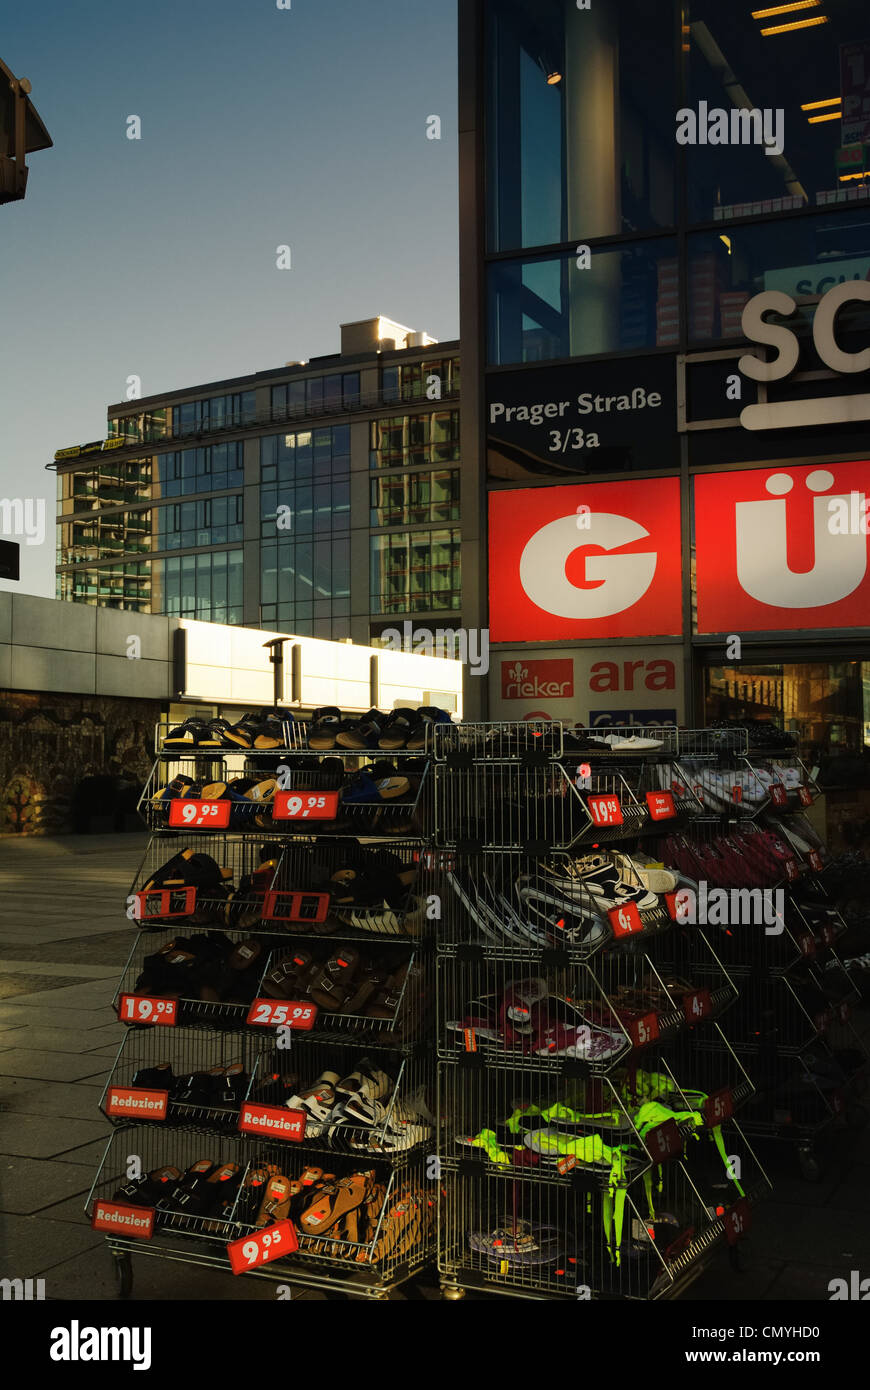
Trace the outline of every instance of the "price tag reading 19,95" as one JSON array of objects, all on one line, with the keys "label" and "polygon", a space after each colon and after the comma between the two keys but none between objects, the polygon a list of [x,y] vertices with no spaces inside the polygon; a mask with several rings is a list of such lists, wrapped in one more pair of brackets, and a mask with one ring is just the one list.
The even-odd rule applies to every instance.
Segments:
[{"label": "price tag reading 19,95", "polygon": [[588,809],[593,821],[596,826],[623,825],[623,817],[619,797],[614,794],[598,794],[589,796],[587,800]]}]

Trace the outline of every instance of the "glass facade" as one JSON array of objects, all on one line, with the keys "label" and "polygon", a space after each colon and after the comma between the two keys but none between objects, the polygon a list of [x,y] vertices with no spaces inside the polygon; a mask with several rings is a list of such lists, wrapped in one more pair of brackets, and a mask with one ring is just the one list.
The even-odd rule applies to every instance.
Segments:
[{"label": "glass facade", "polygon": [[[493,0],[487,5],[486,114],[487,253],[488,326],[488,362],[498,365],[697,346],[740,337],[741,308],[752,294],[770,287],[810,296],[841,280],[868,278],[870,263],[870,21],[864,0],[839,0],[814,16],[722,4],[720,0],[615,0],[580,11],[573,0]],[[865,318],[851,310],[855,329],[866,329]]]},{"label": "glass facade", "polygon": [[350,430],[347,424],[266,437],[260,441],[261,472],[261,585],[260,604],[262,625],[316,637],[333,638],[349,635],[350,591]]},{"label": "glass facade", "polygon": [[314,414],[334,412],[357,407],[360,402],[360,372],[349,372],[309,378],[295,379],[285,384],[274,386],[271,391],[272,419],[291,418]]},{"label": "glass facade", "polygon": [[459,520],[460,475],[458,469],[384,475],[371,479],[371,527],[381,527],[406,524],[442,523]]},{"label": "glass facade", "polygon": [[460,534],[457,528],[439,530],[400,532],[371,536],[371,612],[381,614],[411,613],[432,610],[458,610],[461,604],[460,583]]},{"label": "glass facade", "polygon": [[384,365],[381,369],[381,397],[384,402],[437,399],[458,394],[460,382],[459,357],[433,359],[417,363]]},{"label": "glass facade", "polygon": [[161,604],[154,611],[218,623],[239,624],[243,621],[243,553],[241,549],[234,549],[174,557],[153,562],[153,586],[155,599]]},{"label": "glass facade", "polygon": [[371,421],[370,462],[372,469],[407,468],[459,461],[459,410],[447,410],[413,415],[401,415]]}]

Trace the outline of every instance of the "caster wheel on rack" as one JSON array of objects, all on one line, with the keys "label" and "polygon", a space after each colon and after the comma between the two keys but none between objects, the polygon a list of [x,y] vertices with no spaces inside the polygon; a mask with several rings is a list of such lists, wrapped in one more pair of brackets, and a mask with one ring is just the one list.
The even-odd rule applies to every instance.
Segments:
[{"label": "caster wheel on rack", "polygon": [[809,1182],[819,1182],[823,1175],[823,1165],[812,1149],[806,1149],[800,1148],[798,1152],[798,1162],[801,1175],[803,1179]]},{"label": "caster wheel on rack", "polygon": [[753,1253],[751,1244],[745,1237],[729,1247],[728,1255],[731,1268],[735,1273],[741,1274],[746,1273],[753,1265]]},{"label": "caster wheel on rack", "polygon": [[459,1301],[465,1297],[465,1290],[463,1289],[451,1286],[441,1286],[441,1296],[442,1300],[451,1301]]},{"label": "caster wheel on rack", "polygon": [[129,1255],[113,1256],[114,1273],[117,1297],[121,1299],[128,1299],[133,1289],[133,1278],[132,1263]]}]

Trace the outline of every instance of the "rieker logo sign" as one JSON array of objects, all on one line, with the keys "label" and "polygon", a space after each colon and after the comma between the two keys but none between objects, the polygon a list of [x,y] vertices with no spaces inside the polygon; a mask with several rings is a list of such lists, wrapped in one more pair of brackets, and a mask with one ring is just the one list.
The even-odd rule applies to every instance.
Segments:
[{"label": "rieker logo sign", "polygon": [[680,514],[679,479],[673,478],[633,480],[631,486],[611,483],[492,493],[489,500],[490,633],[493,642],[581,638],[604,638],[679,634],[681,627]]},{"label": "rieker logo sign", "polygon": [[574,695],[573,659],[568,659],[505,661],[501,662],[501,693],[503,698],[517,700],[533,698],[568,698]]}]

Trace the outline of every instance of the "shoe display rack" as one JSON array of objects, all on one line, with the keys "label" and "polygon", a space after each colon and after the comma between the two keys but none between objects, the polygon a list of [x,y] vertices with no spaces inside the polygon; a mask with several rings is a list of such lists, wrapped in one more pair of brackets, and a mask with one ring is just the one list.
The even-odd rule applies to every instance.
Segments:
[{"label": "shoe display rack", "polygon": [[680,751],[674,731],[618,730],[604,743],[594,732],[529,721],[521,724],[471,725],[434,730],[434,878],[441,907],[437,940],[439,1158],[447,1197],[439,1211],[438,1268],[445,1298],[473,1288],[525,1298],[671,1298],[687,1287],[724,1239],[738,1263],[753,1204],[769,1185],[739,1119],[754,1089],[720,1022],[738,998],[735,978],[702,926],[679,921],[682,878],[644,851],[666,825],[683,826],[705,813],[702,801],[674,769]]},{"label": "shoe display rack", "polygon": [[[729,1020],[730,1045],[753,1076],[756,1092],[746,1108],[744,1128],[754,1138],[793,1145],[801,1174],[811,1181],[823,1175],[822,1149],[836,1127],[852,1116],[867,1086],[868,1054],[850,1016],[859,994],[837,947],[848,927],[827,882],[828,850],[805,813],[819,793],[803,762],[783,744],[788,736],[762,726],[748,730],[706,730],[707,750],[691,747],[677,770],[703,802],[706,814],[679,833],[663,838],[658,852],[693,880],[704,880],[710,889],[739,890],[743,911],[730,909],[707,928],[741,995]],[[767,896],[767,916],[750,910],[750,898]],[[771,736],[777,747],[765,747]]]},{"label": "shoe display rack", "polygon": [[380,1299],[413,1276],[433,1257],[438,1196],[425,1162],[434,1145],[434,1070],[431,1045],[434,962],[425,902],[418,892],[424,845],[421,815],[430,760],[425,748],[384,754],[370,748],[311,749],[315,729],[278,710],[241,730],[253,746],[235,747],[230,726],[158,727],[156,761],[140,806],[152,834],[127,900],[127,915],[136,934],[115,998],[116,1013],[128,1027],[100,1102],[114,1129],[86,1204],[94,1227],[106,1233],[121,1296],[131,1292],[134,1254],[261,1276],[285,1284]]}]

